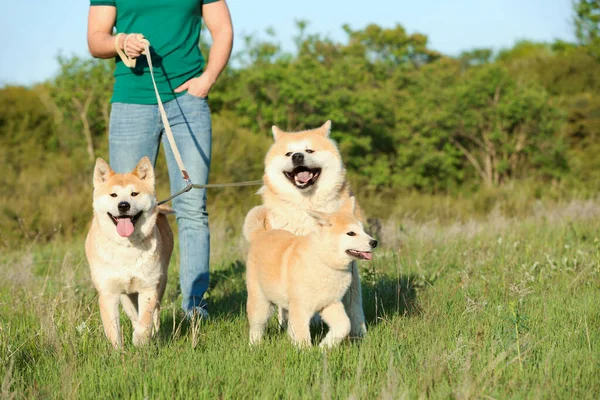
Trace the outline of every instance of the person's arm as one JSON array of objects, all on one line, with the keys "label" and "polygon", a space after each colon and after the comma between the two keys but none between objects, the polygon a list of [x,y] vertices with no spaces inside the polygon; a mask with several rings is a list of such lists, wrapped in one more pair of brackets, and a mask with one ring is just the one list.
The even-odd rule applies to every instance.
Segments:
[{"label": "person's arm", "polygon": [[[88,31],[87,36],[88,48],[91,55],[96,58],[114,58],[117,54],[115,47],[115,38],[112,34],[116,18],[116,7],[112,6],[103,5],[101,6],[90,6],[88,17]],[[126,53],[129,57],[134,58],[138,57],[144,49],[142,44],[140,43],[132,36],[127,41],[127,46]],[[122,50],[128,35],[124,34],[119,37],[119,45]]]},{"label": "person's arm", "polygon": [[225,0],[219,0],[219,1],[203,5],[202,10],[203,19],[212,37],[212,43],[206,67],[201,76],[189,80],[177,88],[174,92],[180,92],[187,90],[191,95],[202,97],[206,97],[219,76],[225,68],[230,58],[233,42],[233,28],[228,7]]},{"label": "person's arm", "polygon": [[203,6],[203,16],[205,24],[211,34],[212,40],[212,45],[209,54],[208,63],[203,74],[207,74],[215,82],[226,66],[230,57],[233,44],[233,28],[231,18],[228,7],[225,0],[221,0]]}]

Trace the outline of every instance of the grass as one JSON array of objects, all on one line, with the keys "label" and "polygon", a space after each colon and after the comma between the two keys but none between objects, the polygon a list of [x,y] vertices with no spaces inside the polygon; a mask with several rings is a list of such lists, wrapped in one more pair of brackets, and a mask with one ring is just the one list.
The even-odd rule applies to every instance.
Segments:
[{"label": "grass", "polygon": [[[33,241],[26,247],[5,252],[0,261],[0,373],[1,398],[235,398],[461,398],[597,398],[600,393],[600,313],[600,203],[590,200],[537,209],[526,217],[512,218],[496,212],[477,220],[415,222],[406,216],[374,225],[383,246],[372,263],[361,262],[364,302],[370,332],[364,340],[345,343],[326,353],[316,348],[298,352],[272,320],[264,343],[255,349],[248,346],[245,310],[244,244],[224,226],[214,226],[211,286],[208,297],[212,320],[191,324],[183,322],[179,311],[177,253],[173,258],[159,335],[148,348],[133,348],[130,343],[130,327],[123,316],[127,344],[123,353],[112,352],[102,332],[96,294],[91,284],[81,242],[62,243],[59,239],[48,245],[38,245]],[[324,334],[325,328],[314,329],[315,341]]]}]

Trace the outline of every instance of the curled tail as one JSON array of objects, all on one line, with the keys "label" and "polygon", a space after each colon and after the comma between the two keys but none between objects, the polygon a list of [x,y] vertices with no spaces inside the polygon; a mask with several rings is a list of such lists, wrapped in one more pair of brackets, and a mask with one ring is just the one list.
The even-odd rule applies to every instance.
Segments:
[{"label": "curled tail", "polygon": [[250,210],[246,216],[243,227],[243,234],[246,240],[250,242],[253,239],[254,235],[268,230],[270,229],[270,225],[268,221],[268,209],[263,206],[256,206]]}]

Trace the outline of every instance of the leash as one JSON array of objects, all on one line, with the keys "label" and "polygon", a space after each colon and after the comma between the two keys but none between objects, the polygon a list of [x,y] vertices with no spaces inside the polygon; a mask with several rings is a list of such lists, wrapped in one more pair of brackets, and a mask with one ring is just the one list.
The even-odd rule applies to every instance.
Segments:
[{"label": "leash", "polygon": [[[234,187],[261,185],[264,182],[261,180],[219,184],[196,184],[192,183],[184,164],[173,136],[166,112],[162,103],[156,83],[154,73],[150,52],[150,43],[142,34],[130,34],[125,38],[124,45],[125,48],[127,41],[131,35],[135,35],[135,38],[144,45],[144,49],[143,54],[145,54],[152,80],[159,110],[168,141],[176,161],[181,173],[182,177],[186,184],[185,188],[167,198],[157,203],[157,205],[161,205],[184,193],[188,192],[192,189]],[[119,46],[119,38],[124,33],[120,33],[115,36],[115,46],[117,53],[126,66],[130,68],[135,67],[137,59],[129,57]]]},{"label": "leash", "polygon": [[180,195],[189,191],[193,188],[199,189],[208,188],[219,188],[236,187],[249,186],[260,185],[264,182],[261,180],[257,180],[253,181],[249,181],[232,183],[210,184],[194,184],[190,183],[183,189],[176,193],[161,201],[157,202],[157,207],[167,202]]}]

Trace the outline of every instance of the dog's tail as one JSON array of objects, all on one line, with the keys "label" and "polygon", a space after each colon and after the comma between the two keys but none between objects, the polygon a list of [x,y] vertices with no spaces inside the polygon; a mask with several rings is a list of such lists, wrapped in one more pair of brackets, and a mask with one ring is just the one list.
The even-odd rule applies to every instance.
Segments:
[{"label": "dog's tail", "polygon": [[243,227],[243,234],[246,240],[250,242],[256,234],[269,230],[271,228],[268,219],[268,209],[263,206],[256,206],[250,210],[246,216]]}]

